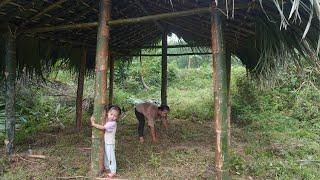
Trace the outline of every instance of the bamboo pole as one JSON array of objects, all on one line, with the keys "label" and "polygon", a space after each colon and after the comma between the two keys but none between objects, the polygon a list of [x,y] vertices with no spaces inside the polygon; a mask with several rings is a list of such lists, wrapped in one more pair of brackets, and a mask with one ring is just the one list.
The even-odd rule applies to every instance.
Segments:
[{"label": "bamboo pole", "polygon": [[[204,45],[196,44],[181,44],[177,45],[167,45],[167,47],[168,49],[173,48],[189,48],[203,46],[203,47],[210,47],[210,44],[206,44],[205,46]],[[142,46],[142,49],[152,49],[161,48],[163,47],[158,45],[154,45],[152,46]]]},{"label": "bamboo pole", "polygon": [[0,8],[4,6],[14,0],[2,0],[4,1],[0,2]]},{"label": "bamboo pole", "polygon": [[227,114],[228,132],[228,143],[229,147],[231,144],[231,51],[226,46],[226,62],[227,80]]},{"label": "bamboo pole", "polygon": [[[149,13],[144,7],[138,0],[135,0],[135,2],[139,7],[145,14],[149,14]],[[164,31],[165,29],[160,23],[155,20],[153,21],[161,31]]]},{"label": "bamboo pole", "polygon": [[112,105],[113,103],[113,94],[114,90],[113,92],[114,86],[113,88],[114,84],[114,61],[115,61],[114,57],[111,57],[110,59],[109,76],[109,105]]},{"label": "bamboo pole", "polygon": [[31,18],[30,17],[31,21],[36,19],[40,17],[47,12],[54,9],[62,4],[66,1],[68,0],[60,0],[56,2],[47,7],[48,8],[43,9],[43,10],[32,17]]},{"label": "bamboo pole", "polygon": [[[182,56],[197,55],[210,55],[213,53],[209,52],[204,52],[206,53],[187,53],[171,54],[167,54],[167,56]],[[138,54],[119,54],[119,56],[135,56],[150,57],[154,57],[161,56],[162,58],[162,54],[140,54],[142,55]]]},{"label": "bamboo pole", "polygon": [[[100,124],[104,124],[104,107],[107,103],[108,105],[106,93],[107,89],[107,71],[109,52],[109,38],[110,36],[109,27],[106,22],[110,21],[111,7],[111,0],[100,0],[99,25],[97,36],[97,43],[95,64],[96,64],[95,68],[96,74],[95,87],[94,110],[94,116],[96,120],[96,123]],[[91,172],[93,176],[97,176],[103,169],[104,142],[103,135],[102,131],[95,128],[92,131],[92,139],[91,162]]]},{"label": "bamboo pole", "polygon": [[[215,179],[219,180],[224,179],[230,179],[228,169],[228,151],[227,114],[227,82],[226,65],[224,51],[224,44],[221,17],[221,13],[213,8],[211,19],[212,23],[211,26],[212,42],[213,64],[213,69],[214,99],[214,125],[216,137],[215,144]],[[214,3],[213,1],[213,6],[215,6]]]},{"label": "bamboo pole", "polygon": [[80,131],[82,127],[82,103],[83,95],[84,77],[86,65],[87,52],[87,48],[84,47],[82,53],[81,61],[79,69],[78,80],[77,94],[76,105],[76,127],[78,131]]},{"label": "bamboo pole", "polygon": [[91,22],[87,23],[73,24],[65,25],[55,26],[43,27],[27,29],[22,30],[19,32],[26,33],[39,33],[53,31],[63,30],[80,29],[90,28],[98,26],[98,22]]},{"label": "bamboo pole", "polygon": [[165,30],[162,34],[162,58],[161,65],[162,69],[161,76],[161,105],[167,105],[167,33]]},{"label": "bamboo pole", "polygon": [[165,19],[173,17],[179,17],[192,15],[204,13],[210,13],[211,9],[211,7],[206,7],[204,8],[200,8],[189,10],[181,11],[177,12],[161,13],[163,14],[152,15],[140,17],[124,19],[120,19],[111,21],[108,23],[110,26],[114,26],[126,24],[131,24],[145,22],[159,20]]},{"label": "bamboo pole", "polygon": [[5,51],[6,49],[5,56],[5,76],[6,92],[5,96],[6,102],[5,106],[6,122],[6,138],[5,142],[6,148],[6,153],[9,155],[13,153],[14,146],[15,128],[16,119],[15,116],[15,88],[16,70],[16,66],[17,62],[16,57],[16,38],[10,28],[9,27],[9,31],[5,34]]}]

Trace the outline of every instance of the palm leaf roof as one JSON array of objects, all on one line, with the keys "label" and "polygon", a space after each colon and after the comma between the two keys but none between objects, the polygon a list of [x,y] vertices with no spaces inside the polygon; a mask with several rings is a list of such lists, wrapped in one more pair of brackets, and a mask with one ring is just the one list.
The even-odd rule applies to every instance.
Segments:
[{"label": "palm leaf roof", "polygon": [[[295,64],[299,64],[299,54],[307,58],[309,62],[315,65],[319,64],[320,14],[320,0],[232,0],[216,0],[218,9],[224,14],[223,21],[225,45],[234,55],[238,56],[248,69],[253,73],[266,75],[289,61],[295,61]],[[0,2],[0,32],[4,32],[9,25],[11,29],[17,28],[17,52],[18,66],[21,71],[25,66],[31,72],[41,72],[44,66],[50,66],[59,58],[68,59],[69,64],[76,68],[80,65],[81,47],[85,44],[89,49],[88,58],[88,68],[93,68],[97,33],[97,27],[65,29],[53,31],[35,32],[31,30],[38,28],[85,23],[93,23],[98,21],[99,2],[95,0],[4,0]],[[166,28],[169,33],[174,33],[183,38],[187,43],[202,47],[210,47],[211,37],[210,30],[211,24],[210,13],[198,13],[190,16],[171,18],[135,24],[130,24],[112,27],[110,34],[110,51],[113,56],[127,56],[138,53],[145,46],[157,44],[161,39],[162,29]],[[131,18],[164,13],[176,12],[198,8],[210,7],[213,0],[112,0],[112,20]],[[4,55],[5,49],[4,42],[5,34],[0,37],[0,69],[4,70]]]}]

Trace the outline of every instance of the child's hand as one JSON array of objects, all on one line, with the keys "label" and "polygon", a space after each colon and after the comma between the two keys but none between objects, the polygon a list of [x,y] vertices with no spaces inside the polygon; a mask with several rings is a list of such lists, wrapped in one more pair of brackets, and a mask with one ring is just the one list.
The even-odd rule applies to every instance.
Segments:
[{"label": "child's hand", "polygon": [[91,125],[94,125],[95,124],[95,120],[94,116],[92,116],[90,117]]}]

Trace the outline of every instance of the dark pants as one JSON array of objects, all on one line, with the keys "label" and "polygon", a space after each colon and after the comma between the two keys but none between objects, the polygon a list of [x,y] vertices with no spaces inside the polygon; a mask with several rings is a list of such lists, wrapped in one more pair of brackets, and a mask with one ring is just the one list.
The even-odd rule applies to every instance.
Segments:
[{"label": "dark pants", "polygon": [[139,124],[138,125],[138,131],[139,137],[143,137],[145,122],[145,117],[142,113],[138,112],[135,108],[135,114]]}]

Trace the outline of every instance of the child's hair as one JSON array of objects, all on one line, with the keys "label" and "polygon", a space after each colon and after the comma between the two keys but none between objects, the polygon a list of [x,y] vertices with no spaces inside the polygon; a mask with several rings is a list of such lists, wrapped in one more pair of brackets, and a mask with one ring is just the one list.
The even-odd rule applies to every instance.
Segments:
[{"label": "child's hair", "polygon": [[159,110],[164,111],[165,110],[170,111],[170,110],[169,106],[165,105],[160,105],[162,106],[158,107]]},{"label": "child's hair", "polygon": [[122,112],[121,113],[121,108],[117,105],[107,105],[109,106],[105,106],[105,108],[106,112],[107,112],[113,109],[114,110],[118,111],[120,116]]}]

